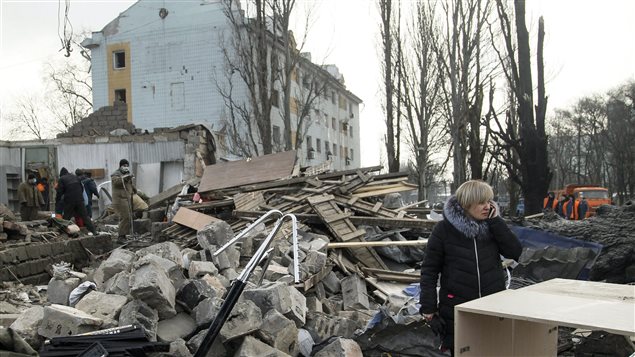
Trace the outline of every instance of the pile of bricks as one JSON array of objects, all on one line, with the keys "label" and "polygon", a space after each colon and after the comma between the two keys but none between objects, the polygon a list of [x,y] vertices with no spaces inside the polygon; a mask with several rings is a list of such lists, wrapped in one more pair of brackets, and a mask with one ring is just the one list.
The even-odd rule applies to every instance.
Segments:
[{"label": "pile of bricks", "polygon": [[128,122],[127,115],[127,107],[126,103],[120,102],[115,102],[114,106],[106,106],[100,108],[68,129],[67,132],[58,134],[57,138],[66,137],[99,136],[107,135],[112,131],[116,129],[124,129],[131,134],[135,132],[135,127],[132,123]]}]

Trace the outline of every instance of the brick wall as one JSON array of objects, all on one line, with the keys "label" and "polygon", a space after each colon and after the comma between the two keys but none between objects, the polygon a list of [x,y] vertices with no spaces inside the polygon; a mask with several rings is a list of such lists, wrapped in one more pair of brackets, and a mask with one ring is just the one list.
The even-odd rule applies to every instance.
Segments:
[{"label": "brick wall", "polygon": [[65,137],[98,136],[106,136],[112,131],[116,129],[125,129],[131,134],[135,132],[135,126],[127,121],[127,104],[119,101],[115,105],[102,107],[97,110],[71,127],[68,131],[57,135],[58,138]]}]

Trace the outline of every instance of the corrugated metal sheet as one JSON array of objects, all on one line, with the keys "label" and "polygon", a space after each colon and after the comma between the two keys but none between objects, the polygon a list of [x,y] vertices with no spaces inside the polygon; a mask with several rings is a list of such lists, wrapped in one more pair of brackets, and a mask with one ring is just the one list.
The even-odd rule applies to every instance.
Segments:
[{"label": "corrugated metal sheet", "polygon": [[185,152],[185,143],[181,141],[174,141],[170,142],[138,143],[79,144],[63,144],[58,147],[58,168],[65,167],[73,172],[76,168],[104,168],[108,174],[117,169],[120,159],[125,158],[129,160],[131,164],[136,163],[142,164],[149,163],[158,163],[164,161],[174,161],[183,159]]}]

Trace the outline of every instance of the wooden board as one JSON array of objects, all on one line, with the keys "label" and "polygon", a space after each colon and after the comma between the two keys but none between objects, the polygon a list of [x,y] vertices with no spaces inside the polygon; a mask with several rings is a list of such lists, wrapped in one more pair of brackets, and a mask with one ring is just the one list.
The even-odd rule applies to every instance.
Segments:
[{"label": "wooden board", "polygon": [[563,279],[553,279],[548,281],[516,290],[507,290],[456,306],[455,311],[456,332],[455,337],[456,356],[505,355],[555,355],[557,351],[557,326],[563,326],[595,330],[602,330],[612,333],[635,337],[635,286]]},{"label": "wooden board", "polygon": [[220,163],[213,165],[206,166],[199,189],[200,193],[259,183],[287,178],[292,174],[295,165],[296,153],[294,150],[252,158],[248,160],[244,160]]},{"label": "wooden board", "polygon": [[209,224],[215,222],[219,222],[221,220],[211,216],[201,213],[192,210],[185,207],[180,207],[172,221],[174,222],[188,227],[198,231],[202,229]]}]

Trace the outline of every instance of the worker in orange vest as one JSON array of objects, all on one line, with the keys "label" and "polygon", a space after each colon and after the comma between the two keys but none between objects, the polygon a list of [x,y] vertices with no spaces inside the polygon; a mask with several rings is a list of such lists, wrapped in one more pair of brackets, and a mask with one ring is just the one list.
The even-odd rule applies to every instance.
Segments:
[{"label": "worker in orange vest", "polygon": [[543,210],[546,211],[550,211],[555,210],[557,204],[557,200],[555,198],[555,193],[552,191],[550,191],[547,196],[547,197],[544,198],[543,205]]}]

